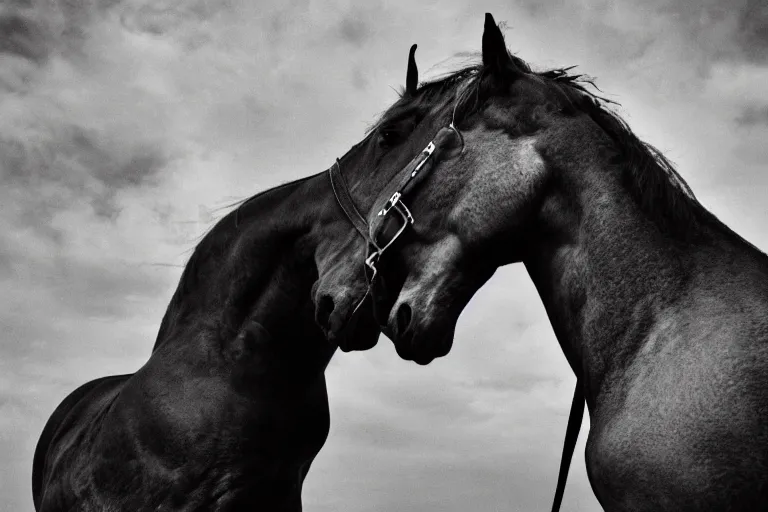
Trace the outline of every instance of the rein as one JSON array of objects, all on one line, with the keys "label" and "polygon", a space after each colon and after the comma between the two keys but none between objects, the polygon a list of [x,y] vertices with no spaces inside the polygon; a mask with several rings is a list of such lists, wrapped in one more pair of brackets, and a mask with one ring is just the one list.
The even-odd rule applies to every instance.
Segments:
[{"label": "rein", "polygon": [[562,502],[569,470],[579,433],[583,416],[585,401],[582,384],[579,378],[577,380],[566,429],[566,433],[561,456],[561,460],[555,494],[552,507],[552,512],[558,512]]}]

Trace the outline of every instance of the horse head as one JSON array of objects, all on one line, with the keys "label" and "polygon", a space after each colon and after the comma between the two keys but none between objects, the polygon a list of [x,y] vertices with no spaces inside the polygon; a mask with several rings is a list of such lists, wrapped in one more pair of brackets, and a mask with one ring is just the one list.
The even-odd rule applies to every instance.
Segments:
[{"label": "horse head", "polygon": [[[566,216],[574,210],[557,206],[564,199],[552,191],[553,181],[568,179],[556,172],[560,166],[586,165],[589,156],[586,137],[602,137],[588,115],[575,105],[596,103],[594,97],[563,70],[537,73],[507,50],[501,30],[487,13],[482,41],[482,62],[417,88],[412,48],[406,89],[399,101],[386,111],[363,144],[367,147],[344,172],[357,184],[350,194],[369,224],[368,255],[388,289],[375,302],[383,332],[394,341],[399,356],[424,365],[449,352],[459,316],[474,294],[483,286],[499,266],[525,260],[530,244],[539,243],[546,228],[573,221]],[[582,159],[577,162],[558,161],[560,157]]]}]

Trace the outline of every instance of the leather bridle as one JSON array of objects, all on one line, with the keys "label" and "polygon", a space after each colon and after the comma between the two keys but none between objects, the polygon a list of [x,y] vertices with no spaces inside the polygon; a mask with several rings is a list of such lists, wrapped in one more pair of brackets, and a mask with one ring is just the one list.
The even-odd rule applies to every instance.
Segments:
[{"label": "leather bridle", "polygon": [[[377,306],[384,298],[377,264],[382,256],[415,220],[403,199],[427,177],[446,149],[451,146],[456,136],[463,143],[462,135],[452,122],[449,126],[442,128],[428,145],[388,182],[374,202],[368,217],[362,215],[353,200],[338,160],[328,171],[332,189],[338,203],[351,223],[367,242],[367,251],[365,259],[365,271],[368,287],[366,293],[354,309],[353,316],[370,295],[374,303],[374,313],[380,326],[386,325],[386,319],[378,318]],[[393,218],[397,229],[391,230]]]}]

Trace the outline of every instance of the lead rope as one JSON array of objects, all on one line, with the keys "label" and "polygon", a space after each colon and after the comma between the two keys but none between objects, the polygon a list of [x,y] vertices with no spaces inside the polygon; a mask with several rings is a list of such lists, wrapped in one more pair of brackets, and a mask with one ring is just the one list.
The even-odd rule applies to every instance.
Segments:
[{"label": "lead rope", "polygon": [[558,512],[561,505],[564,493],[570,465],[578,437],[583,416],[585,400],[583,392],[581,380],[577,379],[567,425],[555,495],[552,507],[552,512]]}]

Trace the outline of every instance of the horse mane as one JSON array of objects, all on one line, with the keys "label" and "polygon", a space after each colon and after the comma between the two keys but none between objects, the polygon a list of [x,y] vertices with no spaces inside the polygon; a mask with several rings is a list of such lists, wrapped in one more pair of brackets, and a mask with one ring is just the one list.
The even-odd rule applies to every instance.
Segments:
[{"label": "horse mane", "polygon": [[597,89],[592,78],[568,73],[569,68],[549,71],[538,75],[549,79],[567,93],[580,93],[590,101],[581,101],[577,103],[611,139],[619,153],[623,175],[623,183],[639,206],[662,231],[685,238],[693,233],[693,228],[700,224],[711,224],[713,220],[719,224],[716,218],[700,204],[687,183],[677,171],[672,163],[654,146],[641,140],[618,113],[609,107],[610,104],[618,105],[618,103],[596,94],[586,87],[591,86]]},{"label": "horse mane", "polygon": [[[575,107],[588,114],[612,140],[622,162],[623,183],[639,206],[662,231],[683,238],[690,236],[698,225],[706,224],[728,229],[710,212],[699,203],[689,186],[676,170],[673,164],[654,146],[639,139],[622,117],[609,106],[620,104],[597,94],[592,89],[602,92],[596,85],[594,78],[581,74],[570,73],[576,66],[537,71],[519,57],[509,54],[515,65],[524,72],[536,76],[557,87],[573,101]],[[456,101],[456,123],[479,111],[495,91],[493,82],[485,79],[492,72],[481,64],[474,63],[422,84],[413,95],[408,95],[401,91],[399,100],[383,113],[369,131],[373,131],[415,111],[427,112],[439,101]]]}]

